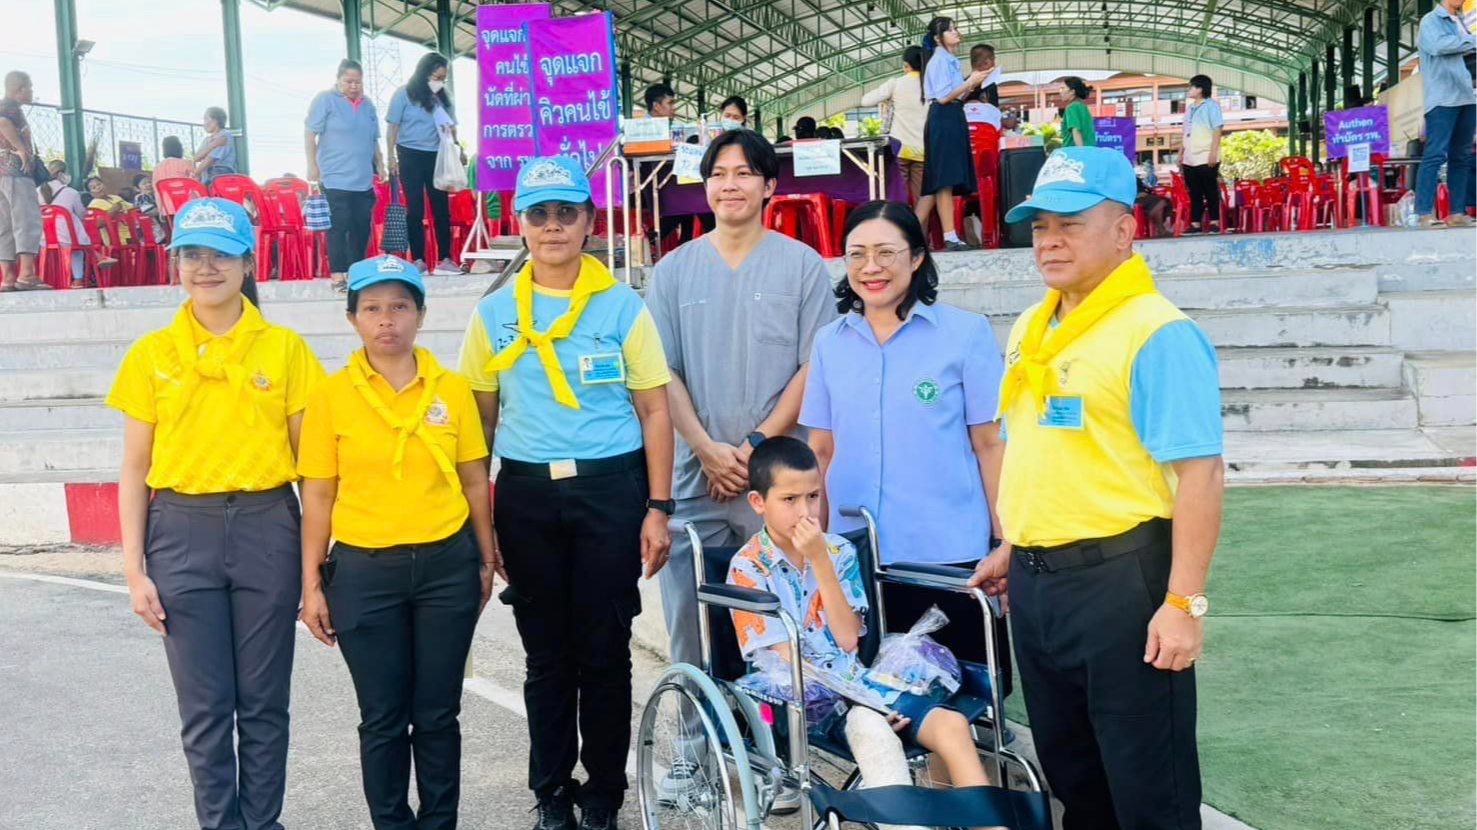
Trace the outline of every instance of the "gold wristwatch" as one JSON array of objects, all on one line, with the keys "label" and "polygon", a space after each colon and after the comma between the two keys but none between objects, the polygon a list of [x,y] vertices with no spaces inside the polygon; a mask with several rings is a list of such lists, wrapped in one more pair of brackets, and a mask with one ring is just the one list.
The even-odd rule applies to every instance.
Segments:
[{"label": "gold wristwatch", "polygon": [[1165,598],[1166,603],[1185,612],[1189,616],[1194,619],[1202,618],[1207,614],[1209,606],[1208,599],[1204,593],[1195,593],[1186,597],[1167,590]]}]

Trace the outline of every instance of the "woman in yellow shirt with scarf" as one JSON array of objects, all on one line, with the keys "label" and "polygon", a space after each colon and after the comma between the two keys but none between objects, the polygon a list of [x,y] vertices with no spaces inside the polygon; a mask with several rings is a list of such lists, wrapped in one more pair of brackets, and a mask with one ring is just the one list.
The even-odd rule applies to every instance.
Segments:
[{"label": "woman in yellow shirt with scarf", "polygon": [[[588,180],[577,162],[563,156],[530,159],[519,173],[514,200],[531,260],[512,283],[479,302],[463,343],[460,365],[475,391],[484,427],[500,460],[494,519],[511,586],[501,599],[512,607],[527,657],[525,696],[531,740],[530,785],[538,801],[538,830],[574,830],[574,802],[582,807],[581,829],[612,830],[626,789],[625,764],[630,741],[632,619],[640,612],[639,577],[654,575],[665,562],[670,543],[666,522],[676,506],[669,493],[674,440],[664,389],[670,378],[656,327],[636,291],[615,281],[600,260],[581,253],[594,213]],[[572,775],[577,758],[588,772],[588,782],[576,788]]]},{"label": "woman in yellow shirt with scarf", "polygon": [[[364,342],[341,369],[326,380],[307,404],[298,469],[303,478],[302,619],[317,639],[340,648],[353,678],[361,716],[359,728],[362,782],[375,830],[452,830],[457,826],[461,749],[459,718],[463,671],[478,618],[489,597],[498,565],[493,544],[486,445],[472,392],[465,379],[443,367],[414,341],[425,316],[425,285],[416,265],[388,255],[354,263],[347,272],[348,319]],[[413,756],[419,799],[418,812],[412,812],[407,798]]]},{"label": "woman in yellow shirt with scarf", "polygon": [[243,208],[222,198],[190,201],[177,215],[171,251],[188,298],[167,327],[144,335],[127,352],[106,402],[126,415],[119,501],[125,569],[133,611],[161,635],[178,699],[184,747],[193,782],[199,827],[280,830],[288,744],[290,681],[299,593],[299,505],[291,485],[303,408],[323,371],[299,334],[266,321],[257,309],[253,251],[255,233]]}]

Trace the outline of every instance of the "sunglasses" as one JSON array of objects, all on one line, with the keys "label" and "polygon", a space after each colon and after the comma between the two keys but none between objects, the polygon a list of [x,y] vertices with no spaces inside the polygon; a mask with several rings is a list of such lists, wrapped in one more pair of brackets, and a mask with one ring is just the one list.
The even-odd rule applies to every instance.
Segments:
[{"label": "sunglasses", "polygon": [[[582,219],[583,211],[580,206],[566,204],[560,206],[552,212],[557,218],[559,224],[566,227],[574,226]],[[523,212],[524,222],[534,228],[543,227],[549,220],[551,213],[549,208],[539,205],[528,209]]]}]

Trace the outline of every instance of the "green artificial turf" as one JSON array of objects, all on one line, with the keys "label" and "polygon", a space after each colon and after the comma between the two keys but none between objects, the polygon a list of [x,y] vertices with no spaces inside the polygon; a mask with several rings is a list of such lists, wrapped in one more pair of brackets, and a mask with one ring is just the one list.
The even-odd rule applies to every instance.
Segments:
[{"label": "green artificial turf", "polygon": [[[1207,591],[1212,600],[1205,653],[1198,665],[1199,741],[1206,802],[1260,830],[1351,830],[1369,828],[1436,830],[1472,826],[1477,816],[1477,751],[1473,750],[1477,701],[1477,520],[1477,491],[1464,487],[1298,487],[1237,488],[1227,492],[1223,528]],[[1014,717],[1024,717],[1018,694],[1007,711]]]}]

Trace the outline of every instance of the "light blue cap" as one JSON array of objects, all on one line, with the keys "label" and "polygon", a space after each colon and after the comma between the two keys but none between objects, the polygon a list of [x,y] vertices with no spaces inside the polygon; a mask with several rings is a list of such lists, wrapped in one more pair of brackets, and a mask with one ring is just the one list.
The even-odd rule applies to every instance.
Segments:
[{"label": "light blue cap", "polygon": [[557,156],[531,158],[523,166],[518,173],[513,207],[515,211],[523,211],[535,205],[546,202],[565,202],[575,204],[582,204],[592,199],[590,184],[584,170],[575,158],[561,155]]},{"label": "light blue cap", "polygon": [[219,197],[209,197],[187,201],[179,210],[174,220],[173,237],[168,249],[172,250],[187,246],[199,246],[212,249],[228,256],[238,256],[255,248],[256,232],[245,209],[237,203]]},{"label": "light blue cap", "polygon": [[352,263],[347,272],[347,288],[352,291],[359,291],[372,285],[391,280],[403,282],[415,288],[424,297],[426,293],[421,270],[413,263],[391,255],[387,254]]},{"label": "light blue cap", "polygon": [[1057,150],[1046,162],[1039,172],[1032,192],[1024,201],[1010,209],[1005,218],[1009,224],[1029,219],[1041,211],[1058,214],[1072,214],[1084,211],[1108,199],[1132,208],[1137,195],[1137,178],[1125,155],[1120,150],[1094,147],[1070,147]]}]

